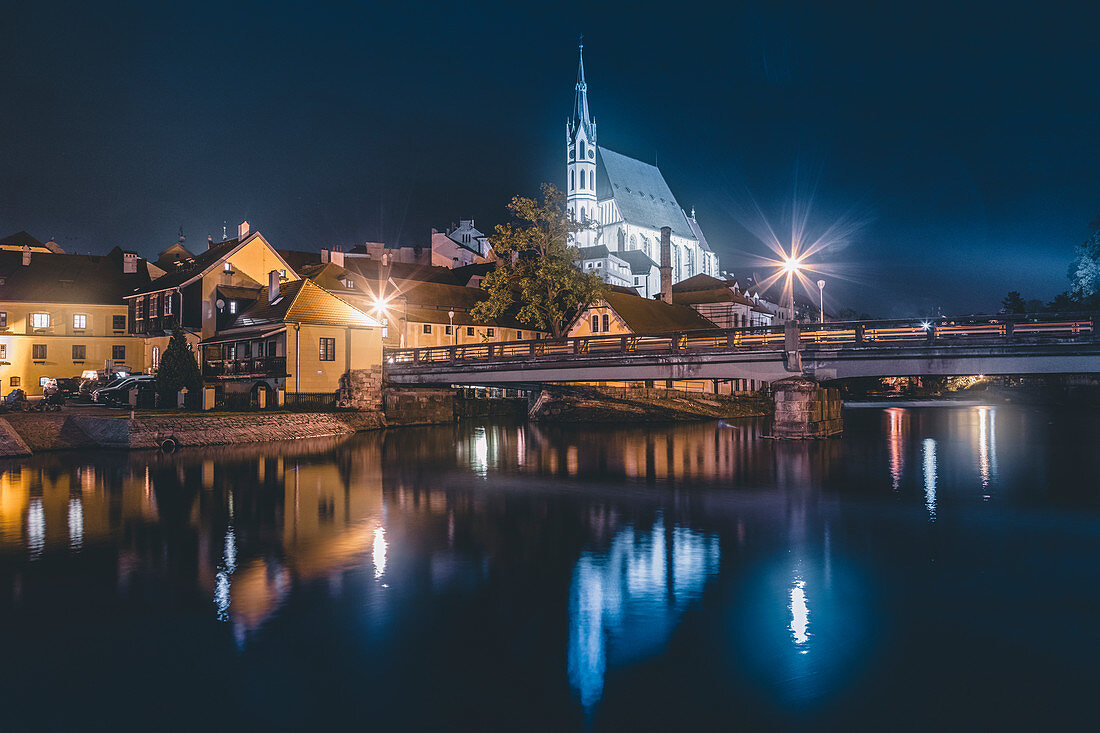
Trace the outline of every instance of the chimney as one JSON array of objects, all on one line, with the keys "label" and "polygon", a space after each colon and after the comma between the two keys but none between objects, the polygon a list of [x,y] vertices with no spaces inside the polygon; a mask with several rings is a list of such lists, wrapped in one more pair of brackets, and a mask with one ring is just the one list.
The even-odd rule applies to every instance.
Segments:
[{"label": "chimney", "polygon": [[213,247],[214,243],[212,239],[212,235],[208,234],[208,249]]},{"label": "chimney", "polygon": [[344,265],[344,252],[340,250],[335,249],[330,252],[329,257],[331,262],[336,265],[343,267]]},{"label": "chimney", "polygon": [[330,260],[330,250],[326,249],[322,249],[320,253],[320,260],[322,264],[327,264]]},{"label": "chimney", "polygon": [[250,229],[249,223],[247,221],[243,221],[238,227],[238,240],[242,241],[248,236]]},{"label": "chimney", "polygon": [[667,226],[661,227],[660,254],[660,276],[661,300],[670,304],[672,303],[672,279],[671,256],[671,245],[670,241],[671,229]]},{"label": "chimney", "polygon": [[280,274],[278,270],[271,270],[269,273],[269,291],[268,295],[269,299],[269,303],[275,301],[280,295]]},{"label": "chimney", "polygon": [[30,248],[27,244],[22,247],[22,266],[29,266],[31,262],[32,253]]},{"label": "chimney", "polygon": [[138,272],[138,256],[136,253],[128,252],[123,252],[123,274],[133,274]]}]

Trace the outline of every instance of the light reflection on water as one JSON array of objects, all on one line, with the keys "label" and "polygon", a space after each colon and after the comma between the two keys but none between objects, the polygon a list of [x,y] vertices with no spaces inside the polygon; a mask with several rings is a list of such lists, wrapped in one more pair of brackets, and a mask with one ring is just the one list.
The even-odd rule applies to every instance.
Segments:
[{"label": "light reflection on water", "polygon": [[570,623],[568,647],[568,674],[570,683],[587,710],[601,698],[608,664],[618,666],[658,653],[666,642],[686,606],[700,596],[707,580],[718,572],[720,560],[719,538],[681,527],[666,528],[663,517],[659,516],[649,530],[639,530],[627,525],[616,534],[606,552],[584,551],[576,563],[570,593]]},{"label": "light reflection on water", "polygon": [[[186,647],[198,665],[248,679],[271,696],[218,698],[245,716],[240,727],[335,728],[353,712],[389,728],[454,728],[448,711],[478,707],[480,729],[512,727],[534,708],[547,729],[708,728],[852,727],[859,710],[905,706],[915,684],[941,700],[971,689],[978,700],[1029,681],[1031,695],[1070,710],[1080,676],[1068,674],[1082,652],[1100,652],[1090,641],[1097,571],[1074,560],[1100,553],[1096,494],[1097,452],[1083,449],[1100,438],[1097,421],[1049,427],[1047,418],[1009,409],[851,411],[842,440],[780,444],[762,439],[760,422],[597,428],[485,424],[402,430],[344,440],[159,453],[46,455],[0,464],[0,615],[12,615],[21,631],[5,651],[16,673],[0,670],[0,689],[16,700],[13,717],[49,702],[39,691],[67,684],[66,670],[107,665],[81,686],[107,699],[119,685],[141,690],[129,703],[210,701],[209,683],[168,668],[157,688],[144,688],[146,673]],[[1050,689],[1016,651],[1024,634],[1067,670]],[[964,678],[950,665],[961,643],[973,650]],[[1020,611],[1019,589],[1050,601]],[[135,645],[132,625],[111,619],[148,619]],[[263,717],[262,698],[281,711],[275,722]],[[64,624],[40,621],[61,606]],[[357,689],[334,705],[330,690]],[[1021,536],[1026,537],[1028,563],[1019,562]],[[890,659],[891,675],[874,666]]]}]

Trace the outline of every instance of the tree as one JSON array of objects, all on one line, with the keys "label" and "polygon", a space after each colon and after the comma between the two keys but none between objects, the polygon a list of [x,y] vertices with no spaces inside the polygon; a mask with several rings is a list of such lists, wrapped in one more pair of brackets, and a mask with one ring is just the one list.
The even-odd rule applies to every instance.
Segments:
[{"label": "tree", "polygon": [[186,387],[191,393],[202,388],[201,372],[192,347],[187,341],[182,330],[177,327],[173,333],[158,366],[155,382],[161,405],[175,405],[175,394]]},{"label": "tree", "polygon": [[1019,291],[1014,290],[1009,292],[1002,302],[1003,311],[1010,314],[1022,314],[1027,312],[1027,306]]},{"label": "tree", "polygon": [[582,228],[565,213],[562,193],[552,184],[542,184],[542,201],[520,196],[514,197],[508,207],[518,222],[497,226],[489,241],[497,258],[495,268],[482,280],[481,287],[489,295],[470,311],[476,319],[494,320],[514,311],[520,323],[549,332],[556,338],[562,335],[567,319],[602,296],[608,287],[596,274],[581,272],[574,264],[579,258],[577,248],[570,244],[571,236]]},{"label": "tree", "polygon": [[1100,293],[1100,217],[1089,224],[1094,231],[1090,238],[1076,248],[1074,254],[1074,260],[1070,267],[1069,276],[1071,283],[1071,292],[1079,300],[1084,301]]}]

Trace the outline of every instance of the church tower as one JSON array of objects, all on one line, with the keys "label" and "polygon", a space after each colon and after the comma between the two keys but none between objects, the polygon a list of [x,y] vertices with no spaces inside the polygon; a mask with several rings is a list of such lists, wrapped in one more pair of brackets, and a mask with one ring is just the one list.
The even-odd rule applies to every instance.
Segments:
[{"label": "church tower", "polygon": [[[580,56],[575,98],[572,114],[567,124],[567,174],[566,203],[569,214],[578,222],[591,223],[597,219],[596,176],[596,126],[589,113],[583,63],[583,35],[579,47]],[[587,229],[576,233],[576,245],[580,247],[593,246],[598,235],[595,229]]]}]

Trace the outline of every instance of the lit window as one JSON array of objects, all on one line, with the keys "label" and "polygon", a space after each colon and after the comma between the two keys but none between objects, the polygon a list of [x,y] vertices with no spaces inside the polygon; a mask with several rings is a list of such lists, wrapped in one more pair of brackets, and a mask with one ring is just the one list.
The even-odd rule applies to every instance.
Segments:
[{"label": "lit window", "polygon": [[320,338],[319,343],[319,361],[335,361],[335,338]]},{"label": "lit window", "polygon": [[87,316],[84,314],[75,314],[73,318],[73,329],[85,329],[87,325]]},{"label": "lit window", "polygon": [[0,328],[7,328],[7,312],[0,312]]},{"label": "lit window", "polygon": [[230,262],[226,260],[223,264],[223,268],[225,272],[232,272],[232,266]]},{"label": "lit window", "polygon": [[229,312],[234,315],[237,311],[237,301],[231,300],[229,303]]},{"label": "lit window", "polygon": [[17,376],[12,376],[10,379],[10,387],[16,387],[20,386],[21,382],[21,377]]},{"label": "lit window", "polygon": [[164,315],[172,315],[172,306],[173,298],[171,293],[166,293],[164,297]]},{"label": "lit window", "polygon": [[0,344],[0,359],[5,359],[6,361],[7,355],[7,344]]},{"label": "lit window", "polygon": [[32,328],[48,328],[50,325],[50,315],[47,313],[32,313]]},{"label": "lit window", "polygon": [[152,367],[155,372],[159,368],[160,351],[159,347],[153,345],[151,354],[152,356]]},{"label": "lit window", "polygon": [[39,382],[40,387],[46,387],[50,380],[50,377],[47,376],[44,376],[40,377]]}]

